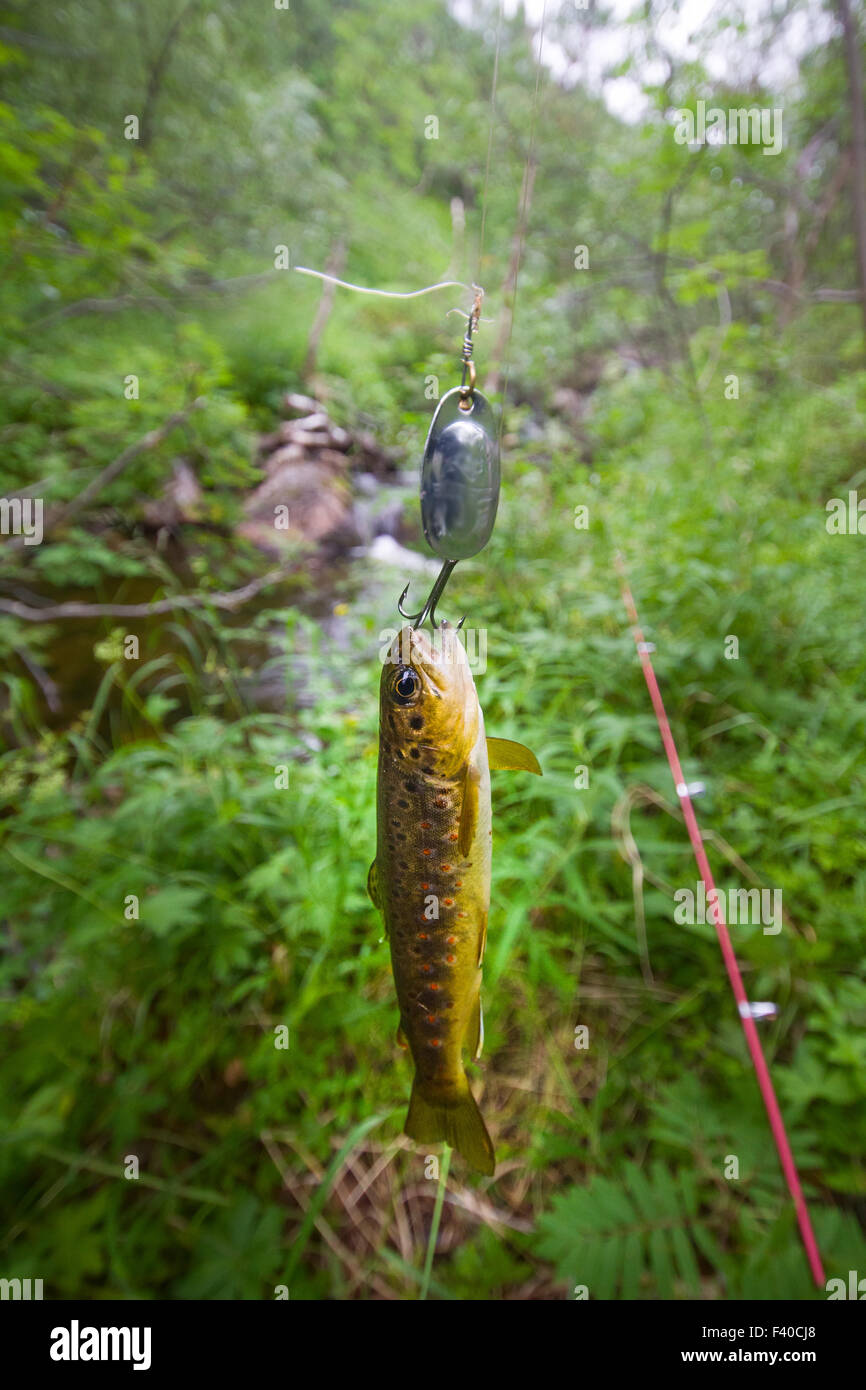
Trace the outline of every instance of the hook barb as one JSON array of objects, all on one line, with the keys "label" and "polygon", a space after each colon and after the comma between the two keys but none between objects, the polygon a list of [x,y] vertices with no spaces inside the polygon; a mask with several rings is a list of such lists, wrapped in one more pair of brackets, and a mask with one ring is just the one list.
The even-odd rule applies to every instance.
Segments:
[{"label": "hook barb", "polygon": [[[435,631],[437,624],[435,610],[457,561],[453,560],[446,560],[442,567],[424,606],[417,614],[411,614],[405,611],[403,604],[410,586],[408,582],[404,589],[397,604],[399,614],[408,620],[413,629],[419,629],[428,618]],[[465,614],[457,626],[461,628],[465,620]]]}]

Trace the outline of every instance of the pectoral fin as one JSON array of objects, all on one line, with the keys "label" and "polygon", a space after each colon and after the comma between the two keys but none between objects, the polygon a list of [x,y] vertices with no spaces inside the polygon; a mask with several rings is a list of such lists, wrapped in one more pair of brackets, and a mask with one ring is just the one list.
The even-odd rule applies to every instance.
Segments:
[{"label": "pectoral fin", "polygon": [[460,816],[458,847],[460,854],[465,857],[469,854],[478,822],[479,806],[479,774],[472,764],[468,762],[464,782],[463,797]]},{"label": "pectoral fin", "polygon": [[535,755],[526,747],[518,742],[504,739],[487,737],[487,745],[489,765],[492,770],[525,770],[542,776],[542,770]]}]

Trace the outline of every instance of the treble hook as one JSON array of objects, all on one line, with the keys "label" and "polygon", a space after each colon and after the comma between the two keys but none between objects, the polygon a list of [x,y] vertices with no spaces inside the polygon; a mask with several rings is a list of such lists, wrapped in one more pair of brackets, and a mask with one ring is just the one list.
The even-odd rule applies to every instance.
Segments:
[{"label": "treble hook", "polygon": [[[406,585],[398,601],[398,610],[402,617],[408,619],[413,630],[421,627],[428,617],[434,630],[436,626],[435,607],[441,597],[457,561],[453,560],[445,560],[428,598],[422,609],[416,615],[411,615],[404,610],[403,603],[410,586],[410,582]],[[457,625],[457,629],[461,628],[465,620],[465,615]]]}]

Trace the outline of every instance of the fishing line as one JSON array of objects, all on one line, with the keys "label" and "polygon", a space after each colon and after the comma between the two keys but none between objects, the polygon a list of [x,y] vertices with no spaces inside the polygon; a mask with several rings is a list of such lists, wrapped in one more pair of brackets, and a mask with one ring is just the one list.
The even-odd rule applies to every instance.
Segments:
[{"label": "fishing line", "polygon": [[488,188],[495,123],[495,103],[498,81],[500,51],[504,6],[504,0],[500,0],[497,28],[493,75],[491,88],[489,128],[482,202],[482,215],[479,242],[478,263],[478,277],[480,281],[483,263],[486,223]]},{"label": "fishing line", "polygon": [[[495,124],[495,104],[497,91],[504,7],[504,0],[500,0],[497,27],[490,101],[490,113],[485,170],[482,198],[482,210],[478,258],[478,276],[479,282],[485,243],[489,180]],[[305,267],[295,266],[297,273],[306,274],[354,291],[388,298],[407,299],[421,296],[445,288],[462,288],[471,294],[477,292],[478,284],[469,285],[455,280],[442,282],[409,292],[388,291],[357,285],[329,274]],[[467,319],[471,316],[459,309],[451,309],[448,313],[458,312]],[[480,317],[477,322],[491,322]]]},{"label": "fishing line", "polygon": [[824,1270],[786,1129],[755,1023],[762,1007],[749,1001],[715,886],[708,859],[650,655],[654,647],[644,639],[621,552],[616,552],[615,563],[620,576],[622,597],[632,628],[632,632],[694,854],[709,903],[711,891],[715,906],[712,914],[722,954],[762,1096],[786,1183],[793,1203],[800,1232],[814,1282],[819,1289],[825,1286]]},{"label": "fishing line", "polygon": [[361,293],[390,298],[401,299],[408,299],[418,297],[441,289],[459,287],[473,294],[478,288],[461,282],[452,280],[441,282],[416,290],[405,292],[390,291],[357,285],[343,280],[329,274],[305,267],[297,266],[293,268],[297,273],[306,274],[351,290]]},{"label": "fishing line", "polygon": [[[547,0],[544,0],[539,35],[539,46],[536,64],[536,80],[533,98],[530,131],[530,144],[523,175],[521,200],[518,211],[520,234],[515,272],[510,326],[505,351],[504,383],[497,438],[501,442],[511,365],[511,349],[515,313],[518,299],[519,275],[526,241],[529,186],[528,173],[534,158],[546,14]],[[460,288],[476,296],[480,286],[454,280],[442,281],[413,291],[389,291],[356,284],[313,268],[294,266],[295,271],[359,293],[394,299],[412,299],[446,288]],[[491,91],[487,153],[482,200],[482,215],[478,254],[479,277],[485,242],[489,179],[495,124],[495,109],[505,0],[500,0]],[[472,317],[461,310],[448,310],[467,318]],[[491,322],[478,315],[475,323]]]},{"label": "fishing line", "polygon": [[522,181],[522,194],[518,214],[520,233],[512,296],[511,318],[505,351],[504,380],[499,421],[499,439],[500,445],[504,426],[505,412],[511,369],[511,349],[518,296],[519,280],[527,231],[529,194],[529,171],[532,166],[535,150],[537,118],[542,70],[542,58],[546,18],[546,0],[544,0],[539,33],[539,45],[536,63],[536,82],[533,98],[530,131],[530,143]]},{"label": "fishing line", "polygon": [[[499,449],[493,411],[477,385],[472,342],[480,321],[483,289],[453,279],[408,291],[388,291],[349,282],[329,273],[297,265],[296,271],[354,292],[406,300],[448,288],[460,288],[474,294],[462,347],[462,381],[440,399],[429,430],[421,472],[421,506],[425,537],[444,563],[431,593],[419,614],[408,614],[403,607],[408,585],[397,604],[411,631],[421,628],[428,617],[436,630],[435,606],[456,563],[483,550],[492,531],[499,494]],[[419,1142],[445,1142],[419,1297],[426,1300],[430,1284],[447,1185],[451,1146],[455,1146],[476,1170],[493,1175],[496,1169],[494,1149],[470,1090],[451,1107],[455,1114],[424,1093],[425,1070],[417,1070],[404,1131]],[[517,236],[513,237],[505,285],[510,299],[506,355],[510,349],[535,167],[535,151],[545,16],[543,12],[528,152],[518,209]],[[381,895],[378,864],[388,873],[392,846],[384,832],[380,804],[377,816],[377,854],[368,877],[368,891],[374,903],[388,918],[388,898]],[[488,151],[483,193],[479,253],[483,253],[494,129],[501,34],[504,21],[501,6],[491,93]],[[541,773],[535,755],[508,741],[488,740],[488,747],[508,744],[507,756],[500,746],[498,766]],[[383,670],[382,690],[403,703],[411,702],[412,691],[404,688],[410,677],[419,686],[420,680],[410,664],[393,674]],[[408,968],[392,938],[391,951],[395,972]],[[471,942],[473,971],[476,967],[475,945]],[[457,961],[457,949],[447,961]],[[449,468],[439,467],[444,458]]]}]

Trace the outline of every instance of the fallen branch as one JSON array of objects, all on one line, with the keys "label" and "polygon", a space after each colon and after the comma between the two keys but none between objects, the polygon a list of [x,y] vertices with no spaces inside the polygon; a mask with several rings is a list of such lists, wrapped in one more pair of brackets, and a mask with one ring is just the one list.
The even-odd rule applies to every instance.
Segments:
[{"label": "fallen branch", "polygon": [[823,287],[810,291],[796,290],[786,283],[772,279],[761,279],[756,282],[759,287],[782,296],[792,296],[797,299],[819,303],[830,302],[859,303],[862,297],[859,290],[849,289],[837,289],[830,287]]},{"label": "fallen branch", "polygon": [[[187,421],[193,413],[206,405],[206,398],[198,397],[189,405],[174,414],[160,426],[150,431],[140,439],[126,448],[118,457],[109,464],[72,500],[49,511],[43,526],[43,539],[52,531],[82,510],[140,454],[156,447],[175,429]],[[23,535],[7,540],[3,547],[4,552],[17,551],[25,545],[26,539]]]},{"label": "fallen branch", "polygon": [[53,714],[61,713],[62,705],[59,687],[38,662],[23,647],[18,649],[18,654],[23,664],[33,677],[41,689],[49,711]]},{"label": "fallen branch", "polygon": [[72,618],[123,617],[147,617],[164,613],[210,606],[225,610],[233,610],[254,597],[266,587],[286,577],[287,571],[281,567],[270,571],[240,588],[233,591],[179,595],[151,603],[133,604],[92,604],[72,601],[44,607],[33,607],[14,600],[0,599],[0,612],[30,622],[46,622]]},{"label": "fallen branch", "polygon": [[21,380],[35,389],[59,399],[74,399],[75,392],[39,375],[24,371],[11,361],[0,364],[0,370]]}]

